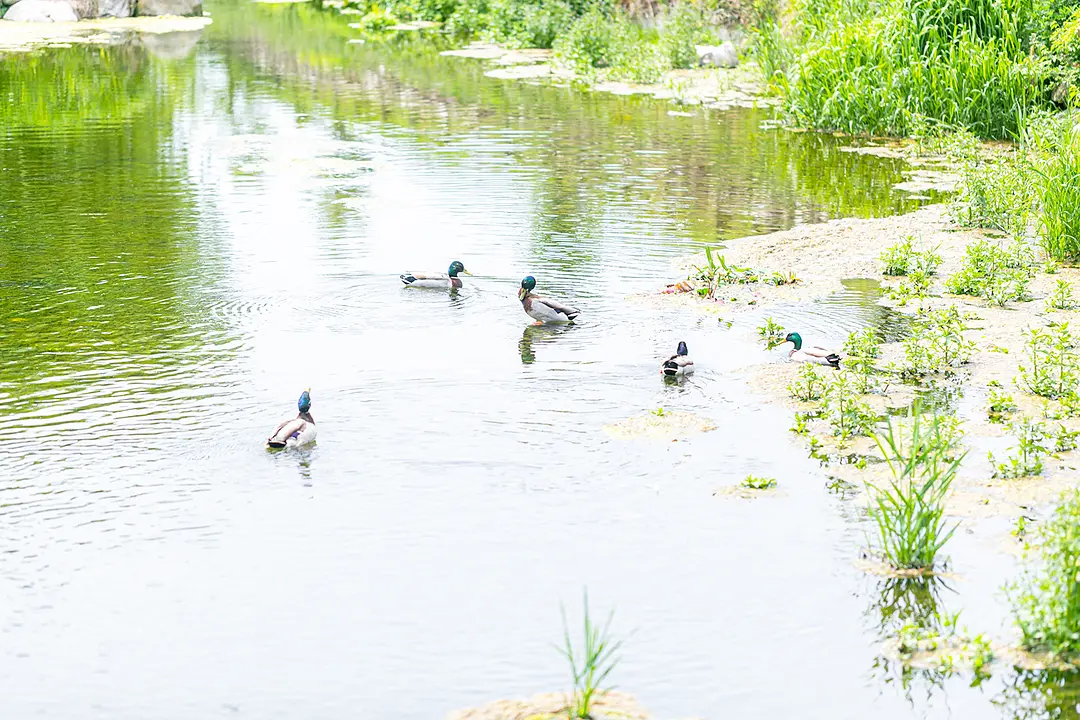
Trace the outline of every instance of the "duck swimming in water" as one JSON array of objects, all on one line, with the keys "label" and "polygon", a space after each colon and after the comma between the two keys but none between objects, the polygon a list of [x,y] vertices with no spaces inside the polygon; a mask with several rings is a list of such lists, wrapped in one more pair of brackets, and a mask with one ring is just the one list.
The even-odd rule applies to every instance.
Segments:
[{"label": "duck swimming in water", "polygon": [[809,362],[839,368],[841,359],[839,354],[816,345],[803,346],[803,341],[799,333],[793,332],[786,335],[785,342],[791,342],[795,346],[789,353],[789,358],[796,362]]},{"label": "duck swimming in water", "polygon": [[399,276],[405,287],[416,288],[451,289],[461,288],[463,285],[462,280],[457,276],[461,274],[470,275],[461,262],[456,260],[450,264],[447,273],[405,273]]},{"label": "duck swimming in water", "polygon": [[526,313],[537,321],[537,325],[548,323],[572,323],[580,313],[578,309],[563,305],[551,299],[531,294],[536,285],[535,277],[527,276],[521,282],[521,286],[518,292],[518,297]]},{"label": "duck swimming in water", "polygon": [[664,361],[661,367],[661,374],[666,377],[676,377],[686,375],[694,372],[694,362],[689,358],[687,346],[685,342],[680,341],[677,348],[677,353]]},{"label": "duck swimming in water", "polygon": [[267,441],[267,446],[271,448],[282,448],[306,445],[315,441],[317,432],[314,420],[310,413],[311,406],[310,389],[306,389],[301,395],[298,401],[299,414],[296,418],[284,421],[276,427]]}]

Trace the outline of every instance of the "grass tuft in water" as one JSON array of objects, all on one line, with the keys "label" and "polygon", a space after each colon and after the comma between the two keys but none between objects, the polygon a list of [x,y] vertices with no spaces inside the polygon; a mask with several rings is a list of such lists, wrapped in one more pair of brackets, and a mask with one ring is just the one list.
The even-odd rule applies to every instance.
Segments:
[{"label": "grass tuft in water", "polygon": [[1037,552],[1030,546],[1025,550],[1025,568],[1017,581],[1006,588],[1016,622],[1022,634],[1022,644],[1027,650],[1050,653],[1055,656],[1076,657],[1080,652],[1080,521],[1080,491],[1075,489],[1065,494],[1051,517],[1039,526]]},{"label": "grass tuft in water", "polygon": [[763,490],[775,488],[777,484],[776,480],[772,478],[758,477],[751,474],[746,477],[741,483],[744,488],[756,490]]},{"label": "grass tuft in water", "polygon": [[957,527],[944,521],[944,500],[966,453],[957,455],[955,451],[959,441],[957,421],[936,415],[922,415],[920,404],[916,402],[908,423],[894,423],[891,417],[886,430],[873,436],[890,469],[892,477],[884,487],[868,486],[871,503],[870,511],[877,531],[877,547],[883,558],[894,567],[901,569],[931,570],[937,565],[939,553]]},{"label": "grass tuft in water", "polygon": [[759,336],[765,344],[766,348],[770,350],[782,345],[785,341],[786,332],[783,326],[775,322],[772,317],[767,317],[763,325],[758,327],[757,331]]},{"label": "grass tuft in water", "polygon": [[900,242],[890,247],[881,254],[882,274],[888,276],[904,276],[914,273],[920,273],[926,276],[934,275],[942,260],[937,248],[922,250],[915,249],[915,237],[907,236]]},{"label": "grass tuft in water", "polygon": [[910,377],[920,377],[932,374],[951,373],[958,367],[969,362],[975,348],[974,344],[963,337],[966,326],[956,306],[931,311],[921,310],[914,320],[911,332],[902,343],[905,361],[900,373]]},{"label": "grass tuft in water", "polygon": [[1070,330],[1068,323],[1051,324],[1050,329],[1034,328],[1025,333],[1026,338],[1025,347],[1026,361],[1020,368],[1019,384],[1032,394],[1054,399],[1074,396],[1080,388],[1080,358],[1075,351],[1076,341]]},{"label": "grass tuft in water", "polygon": [[615,611],[610,612],[604,624],[598,625],[591,620],[587,591],[583,595],[583,638],[579,654],[571,639],[565,608],[561,608],[564,632],[564,639],[561,651],[569,663],[573,682],[572,698],[568,709],[570,718],[585,719],[592,718],[592,705],[597,696],[611,689],[602,687],[618,662],[617,654],[622,641],[614,641],[609,630]]},{"label": "grass tuft in water", "polygon": [[868,435],[879,417],[861,398],[862,392],[860,388],[862,380],[859,374],[844,369],[833,373],[824,393],[823,411],[835,434],[843,443],[853,436]]},{"label": "grass tuft in water", "polygon": [[788,390],[792,397],[805,402],[820,400],[823,396],[827,385],[827,380],[823,373],[813,364],[808,363],[800,365],[797,377],[788,386]]}]

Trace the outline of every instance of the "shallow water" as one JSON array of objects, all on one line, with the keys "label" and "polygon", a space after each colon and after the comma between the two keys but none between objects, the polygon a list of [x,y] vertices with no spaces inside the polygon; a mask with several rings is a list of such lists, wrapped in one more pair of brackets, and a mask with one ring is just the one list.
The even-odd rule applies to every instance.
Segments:
[{"label": "shallow water", "polygon": [[[1000,587],[1013,561],[995,551],[1003,523],[956,536],[950,548],[960,579],[930,595],[866,576],[854,567],[867,525],[858,508],[825,490],[826,475],[789,436],[790,414],[748,394],[742,379],[753,363],[781,361],[753,343],[754,314],[734,323],[626,298],[661,287],[673,259],[720,240],[844,215],[881,215],[915,206],[890,186],[903,178],[898,163],[839,151],[837,138],[759,130],[764,114],[750,111],[673,118],[664,103],[485,79],[479,63],[441,58],[429,40],[347,45],[347,20],[308,7],[210,4],[215,23],[199,36],[103,49],[68,48],[5,59],[1,66],[0,149],[0,543],[0,716],[16,718],[432,718],[459,707],[566,687],[567,671],[551,643],[561,638],[560,602],[576,620],[586,585],[595,611],[616,607],[615,630],[626,640],[615,680],[661,717],[1072,717],[1075,704],[1052,676],[1000,674],[981,688],[916,674],[907,685],[879,659],[879,633],[914,596],[963,613],[966,624],[1004,636]],[[866,324],[900,331],[867,284],[853,281],[836,299],[772,312],[784,324],[833,341]],[[711,417],[718,429],[674,443],[614,440],[601,427],[661,406]],[[306,452],[267,453],[262,439],[309,385],[321,438]],[[531,328],[514,295],[524,274],[537,276],[539,289],[584,308],[579,326]],[[400,289],[397,272],[443,268],[456,257],[475,274],[457,294]],[[701,370],[682,386],[661,383],[657,364],[685,339]],[[777,477],[780,494],[751,502],[711,494],[751,473]]]}]

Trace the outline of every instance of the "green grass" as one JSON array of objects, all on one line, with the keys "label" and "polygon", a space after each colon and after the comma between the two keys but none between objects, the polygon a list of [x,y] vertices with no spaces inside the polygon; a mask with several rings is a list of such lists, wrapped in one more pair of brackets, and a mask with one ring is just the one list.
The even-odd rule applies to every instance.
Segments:
[{"label": "green grass", "polygon": [[792,397],[805,402],[816,401],[823,397],[827,384],[827,379],[815,364],[805,363],[800,365],[797,377],[788,386],[788,390]]},{"label": "green grass", "polygon": [[1007,249],[986,240],[979,240],[968,245],[965,249],[965,256],[961,269],[946,281],[946,289],[953,294],[977,296],[1003,308],[1008,302],[1029,300],[1028,288],[1034,273],[1033,269],[1034,259],[1030,246],[1022,240],[1016,241]]},{"label": "green grass", "polygon": [[1080,359],[1075,350],[1077,342],[1071,331],[1068,323],[1054,323],[1048,329],[1034,328],[1025,332],[1026,339],[1025,346],[1026,361],[1020,367],[1019,384],[1032,394],[1053,399],[1075,396],[1080,388]]},{"label": "green grass", "polygon": [[785,342],[786,332],[784,327],[774,321],[772,317],[767,317],[763,325],[757,328],[758,336],[761,338],[767,349],[771,350]]},{"label": "green grass", "polygon": [[937,566],[940,552],[956,528],[945,521],[944,502],[964,455],[955,453],[958,436],[956,424],[936,415],[923,416],[917,404],[907,423],[895,423],[890,419],[886,430],[873,436],[890,469],[892,477],[884,487],[868,486],[871,503],[870,511],[877,531],[877,548],[885,560],[896,568],[928,570]]},{"label": "green grass", "polygon": [[1017,582],[1006,588],[1016,622],[1022,634],[1022,644],[1029,650],[1050,653],[1057,656],[1076,657],[1080,651],[1080,574],[1076,571],[1080,566],[1080,490],[1074,489],[1065,494],[1051,517],[1038,528],[1037,551],[1029,547],[1025,554],[1025,568]]},{"label": "green grass", "polygon": [[751,474],[746,477],[741,483],[744,488],[756,490],[762,490],[775,488],[777,484],[776,480],[772,478],[758,477]]},{"label": "green grass", "polygon": [[583,597],[583,632],[580,650],[576,649],[571,639],[565,608],[561,608],[564,636],[561,652],[567,660],[571,670],[573,691],[569,712],[571,718],[587,719],[592,717],[592,705],[598,694],[605,692],[604,684],[618,662],[618,653],[622,641],[613,641],[610,631],[610,625],[613,618],[613,610],[602,625],[598,625],[591,619],[587,591]]}]

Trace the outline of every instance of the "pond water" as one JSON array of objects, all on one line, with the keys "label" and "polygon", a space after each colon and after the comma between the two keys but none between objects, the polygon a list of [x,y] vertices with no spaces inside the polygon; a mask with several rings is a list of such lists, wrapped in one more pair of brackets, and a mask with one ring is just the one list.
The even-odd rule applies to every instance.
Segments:
[{"label": "pond water", "polygon": [[[213,3],[207,31],[105,48],[71,47],[0,60],[0,390],[0,716],[7,718],[440,718],[456,708],[568,687],[568,670],[551,644],[561,639],[560,602],[576,626],[586,586],[594,612],[615,608],[613,629],[625,642],[614,680],[660,717],[1074,717],[1076,699],[1060,677],[1004,673],[974,689],[967,678],[903,673],[880,658],[880,635],[906,613],[963,609],[965,623],[1003,635],[1005,612],[999,590],[1013,563],[993,547],[1004,526],[956,537],[949,548],[962,579],[928,587],[870,578],[854,567],[868,525],[859,508],[825,489],[828,478],[787,431],[791,414],[748,393],[743,380],[755,363],[781,361],[753,343],[753,314],[728,327],[714,317],[627,298],[662,287],[674,259],[721,240],[841,216],[890,214],[915,206],[890,187],[903,178],[896,162],[841,152],[838,138],[762,130],[760,111],[672,117],[663,103],[487,79],[480,63],[440,57],[432,40],[354,43],[346,19],[312,7]],[[856,282],[834,301],[780,310],[778,320],[833,339],[861,326],[892,322],[874,303],[874,288]],[[677,442],[613,440],[603,426],[659,407],[700,413],[718,429]],[[263,439],[310,386],[320,439],[308,452],[267,453]],[[579,326],[531,328],[514,292],[526,273],[546,292],[584,309]],[[475,274],[457,294],[402,290],[398,272],[444,268],[455,258]],[[685,339],[701,370],[681,387],[660,382],[657,363]],[[751,473],[779,478],[780,495],[747,502],[712,494]]]}]

